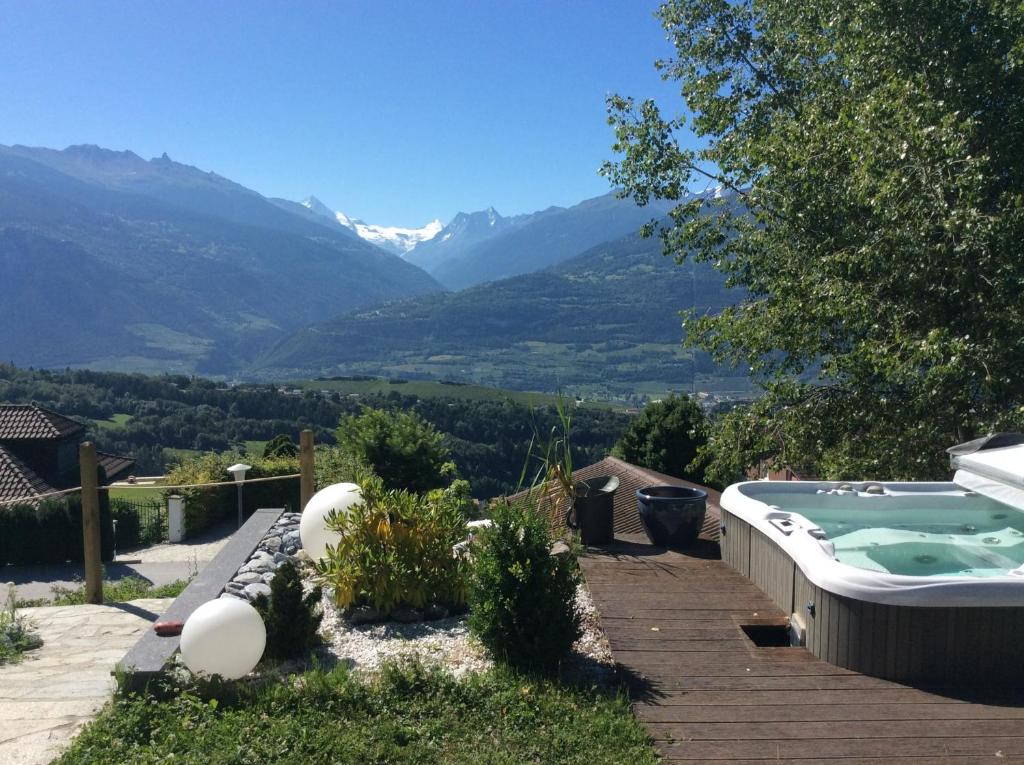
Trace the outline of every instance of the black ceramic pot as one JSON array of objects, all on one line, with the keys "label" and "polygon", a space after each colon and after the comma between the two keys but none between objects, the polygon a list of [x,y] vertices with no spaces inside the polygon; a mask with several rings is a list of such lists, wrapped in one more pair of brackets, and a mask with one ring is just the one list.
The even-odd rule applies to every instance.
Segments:
[{"label": "black ceramic pot", "polygon": [[575,500],[573,506],[567,515],[566,521],[568,526],[580,532],[580,541],[585,545],[605,545],[614,542],[614,495],[619,483],[618,476],[603,476],[575,483]]},{"label": "black ceramic pot", "polygon": [[649,539],[655,545],[669,547],[683,547],[693,544],[700,532],[705,518],[707,493],[702,490],[678,486],[653,486],[639,489],[636,493],[640,518]]}]

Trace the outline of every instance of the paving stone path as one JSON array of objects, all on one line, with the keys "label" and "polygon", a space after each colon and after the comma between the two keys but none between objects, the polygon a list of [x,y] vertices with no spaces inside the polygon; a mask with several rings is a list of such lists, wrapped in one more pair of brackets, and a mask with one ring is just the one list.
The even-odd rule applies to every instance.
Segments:
[{"label": "paving stone path", "polygon": [[0,666],[0,763],[7,765],[45,765],[65,750],[79,730],[110,700],[114,682],[111,671],[133,643],[170,604],[172,599],[148,599],[113,605],[89,605],[31,608],[21,610],[31,621],[44,643],[42,647],[26,654],[22,663]]}]

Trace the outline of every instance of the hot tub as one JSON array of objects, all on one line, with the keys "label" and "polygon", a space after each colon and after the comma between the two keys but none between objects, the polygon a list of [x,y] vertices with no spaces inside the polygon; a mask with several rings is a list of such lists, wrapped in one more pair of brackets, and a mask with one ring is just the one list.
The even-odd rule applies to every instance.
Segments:
[{"label": "hot tub", "polygon": [[1024,681],[1024,443],[954,456],[955,476],[949,483],[841,482],[748,482],[731,485],[722,495],[721,551],[724,560],[764,590],[791,618],[794,636],[816,655],[836,665],[870,675],[913,682],[1002,685]]}]

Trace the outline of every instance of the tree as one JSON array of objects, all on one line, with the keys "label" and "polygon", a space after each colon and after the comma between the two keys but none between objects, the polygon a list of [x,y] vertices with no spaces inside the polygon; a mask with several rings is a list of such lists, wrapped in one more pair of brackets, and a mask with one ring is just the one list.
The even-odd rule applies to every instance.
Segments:
[{"label": "tree", "polygon": [[647,405],[622,436],[614,447],[613,453],[629,462],[663,473],[699,482],[703,482],[703,472],[696,463],[698,450],[706,441],[706,421],[701,407],[686,395],[678,396],[672,395],[667,399]]},{"label": "tree", "polygon": [[[933,478],[948,474],[943,448],[983,431],[1020,428],[1024,420],[1024,256],[1024,10],[1016,1],[826,0],[670,0],[657,12],[677,55],[658,64],[665,78],[678,81],[702,148],[688,151],[679,140],[686,117],[665,117],[654,103],[613,96],[608,107],[622,160],[607,163],[602,171],[641,204],[654,196],[679,201],[661,232],[667,254],[712,262],[745,296],[738,305],[686,321],[687,342],[706,348],[720,361],[748,364],[765,391],[761,400],[723,416],[708,441],[712,476],[727,482],[758,460],[799,465],[827,477]],[[688,195],[699,178],[720,186],[724,194]]]},{"label": "tree", "polygon": [[401,489],[420,493],[449,485],[454,470],[449,451],[443,441],[443,436],[431,425],[414,412],[384,410],[364,407],[361,415],[342,417],[337,430],[338,444],[359,461],[370,466],[389,489]]},{"label": "tree", "polygon": [[299,455],[299,448],[294,442],[288,434],[278,434],[266,443],[263,450],[263,456],[267,458],[280,457],[295,457]]}]

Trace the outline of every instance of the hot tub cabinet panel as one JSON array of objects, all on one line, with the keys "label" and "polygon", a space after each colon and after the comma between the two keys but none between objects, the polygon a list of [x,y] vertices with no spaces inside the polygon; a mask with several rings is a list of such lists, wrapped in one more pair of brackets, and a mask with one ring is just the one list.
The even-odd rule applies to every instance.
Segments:
[{"label": "hot tub cabinet panel", "polygon": [[787,614],[794,614],[804,623],[806,648],[818,657],[837,666],[861,673],[898,681],[930,684],[1004,686],[1024,683],[1024,606],[920,606],[884,604],[840,595],[815,585],[787,552],[764,533],[723,507],[720,542],[723,561],[749,578]]}]

